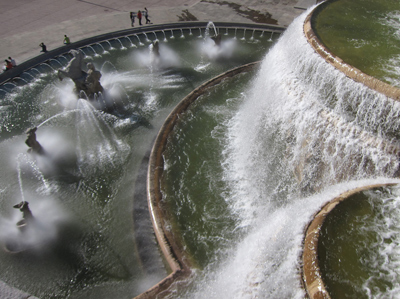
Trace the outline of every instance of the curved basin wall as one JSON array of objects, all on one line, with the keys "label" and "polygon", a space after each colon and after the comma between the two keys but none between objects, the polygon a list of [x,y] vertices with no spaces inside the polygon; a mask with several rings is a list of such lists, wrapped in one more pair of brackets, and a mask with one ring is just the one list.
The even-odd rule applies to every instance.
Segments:
[{"label": "curved basin wall", "polygon": [[[124,32],[117,34],[112,33],[110,36],[104,36],[98,37],[84,41],[75,43],[67,47],[63,47],[42,55],[31,61],[21,64],[15,69],[11,72],[5,75],[10,76],[17,73],[21,73],[25,70],[40,64],[48,62],[49,64],[53,63],[52,58],[50,57],[55,57],[64,53],[67,53],[69,49],[78,47],[82,46],[83,49],[84,45],[90,46],[101,41],[107,40],[111,35],[112,38],[123,37],[130,34],[134,34],[135,31],[129,30],[129,32]],[[161,30],[182,30],[180,29],[173,29],[181,25],[184,26],[181,28],[186,28],[185,25],[190,31],[190,26],[194,26],[193,29],[199,30],[196,23],[192,24],[177,24],[169,26],[168,25],[159,27],[157,27]],[[263,34],[264,31],[260,28],[264,27],[266,28],[270,28],[270,26],[258,26],[257,29],[253,29],[247,28],[249,30],[246,32],[257,32],[257,34]],[[271,37],[273,33],[283,31],[283,28],[273,27],[271,32]],[[5,84],[12,84],[10,83],[14,78],[8,79],[3,76],[1,77],[4,82],[8,82]],[[145,31],[148,33],[152,33],[158,29],[153,28],[146,28],[152,31]],[[227,24],[227,28],[237,28],[234,24],[228,25]],[[202,35],[204,33],[204,29],[201,32]],[[130,39],[125,39],[127,42]],[[118,45],[118,41],[113,41],[116,42]],[[204,22],[203,25],[207,25]],[[170,28],[172,29],[165,29]]]},{"label": "curved basin wall", "polygon": [[320,40],[315,32],[315,30],[312,26],[313,22],[313,19],[317,13],[327,5],[338,0],[332,0],[330,1],[326,1],[315,8],[308,16],[305,21],[304,26],[304,32],[309,42],[316,52],[320,54],[326,61],[341,71],[347,76],[352,79],[365,85],[372,89],[377,91],[389,97],[398,101],[400,100],[400,89],[366,74],[360,70],[355,67],[344,62],[341,58],[337,56],[328,49]]}]

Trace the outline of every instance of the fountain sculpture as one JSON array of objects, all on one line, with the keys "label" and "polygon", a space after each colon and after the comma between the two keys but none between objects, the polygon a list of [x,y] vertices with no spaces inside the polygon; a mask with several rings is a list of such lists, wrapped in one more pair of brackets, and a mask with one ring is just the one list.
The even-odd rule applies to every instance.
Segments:
[{"label": "fountain sculpture", "polygon": [[89,99],[93,99],[95,95],[103,92],[104,90],[100,83],[101,73],[95,69],[94,65],[90,62],[87,66],[89,70],[87,72],[83,71],[84,63],[84,57],[81,51],[75,50],[71,50],[70,53],[73,57],[64,70],[58,70],[58,78],[62,81],[66,77],[72,79],[75,85],[75,91],[78,95],[80,92],[84,92]]},{"label": "fountain sculpture", "polygon": [[159,47],[159,42],[157,41],[155,41],[152,43],[153,47],[153,52],[156,57],[159,57],[160,56]]},{"label": "fountain sculpture", "polygon": [[211,38],[215,43],[216,46],[220,46],[221,44],[222,37],[221,34],[217,34],[217,35],[211,37]]},{"label": "fountain sculpture", "polygon": [[27,201],[23,201],[18,204],[14,205],[13,208],[18,209],[22,212],[22,219],[18,221],[16,225],[18,230],[18,237],[9,238],[4,245],[4,249],[8,252],[12,253],[16,253],[21,252],[29,248],[28,244],[25,241],[29,236],[26,235],[31,233],[34,225],[34,218],[32,213],[29,207],[29,203]]},{"label": "fountain sculpture", "polygon": [[17,224],[18,228],[22,231],[24,231],[26,227],[30,225],[34,219],[33,215],[29,207],[29,203],[27,201],[23,201],[18,204],[14,205],[13,208],[19,209],[22,213],[22,218]]},{"label": "fountain sculpture", "polygon": [[94,63],[88,63],[87,65],[88,69],[87,76],[85,82],[86,91],[85,89],[84,92],[90,97],[88,98],[93,98],[94,95],[99,93],[103,93],[104,90],[100,83],[101,73],[97,70],[96,70],[94,65],[92,64]]},{"label": "fountain sculpture", "polygon": [[26,131],[27,137],[26,141],[25,142],[28,147],[29,147],[28,152],[33,152],[39,154],[44,154],[44,151],[42,147],[38,141],[37,142],[36,135],[37,127],[33,127],[35,128],[31,128]]}]

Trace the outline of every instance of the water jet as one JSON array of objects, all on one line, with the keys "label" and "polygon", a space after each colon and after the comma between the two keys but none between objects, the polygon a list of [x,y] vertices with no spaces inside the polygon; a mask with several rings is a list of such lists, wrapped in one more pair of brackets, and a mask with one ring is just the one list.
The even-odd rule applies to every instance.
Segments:
[{"label": "water jet", "polygon": [[[23,251],[21,260],[27,264],[27,270],[35,279],[25,279],[24,285],[16,280],[22,273],[5,271],[2,280],[23,290],[41,298],[56,296],[83,296],[87,295],[109,297],[116,294],[121,298],[130,298],[141,293],[167,276],[169,271],[159,254],[139,255],[138,244],[149,244],[148,252],[159,252],[151,235],[140,234],[133,224],[140,216],[134,213],[134,220],[130,211],[147,201],[135,192],[144,181],[134,179],[139,165],[151,146],[158,129],[175,104],[195,87],[207,79],[235,66],[260,59],[265,53],[265,46],[242,43],[233,52],[232,59],[214,63],[204,72],[199,73],[193,69],[200,61],[196,37],[190,38],[191,29],[202,29],[197,24],[188,25],[187,31],[175,25],[149,28],[148,37],[159,41],[161,61],[170,52],[179,53],[179,64],[164,64],[160,69],[137,65],[133,58],[140,50],[149,55],[149,49],[132,47],[121,51],[116,39],[136,35],[136,45],[141,46],[137,29],[107,38],[94,38],[82,43],[78,42],[73,45],[86,62],[92,63],[101,73],[100,82],[105,91],[109,91],[115,103],[122,103],[125,110],[123,116],[97,110],[81,92],[73,93],[75,83],[71,80],[57,81],[58,64],[51,68],[42,61],[31,64],[25,71],[38,75],[33,84],[21,86],[19,92],[15,91],[5,94],[3,100],[15,103],[9,109],[9,118],[3,118],[1,140],[2,156],[0,163],[4,170],[2,180],[4,194],[14,199],[24,194],[29,202],[35,217],[41,214],[36,207],[41,203],[41,197],[59,206],[62,211],[70,216],[68,223],[60,226],[56,234],[59,238],[49,250],[49,259],[44,263],[40,252]],[[26,128],[38,126],[38,139],[48,155],[45,160],[26,155],[22,135]],[[56,162],[75,179],[68,179],[43,170],[43,165],[53,166],[54,157],[63,157],[63,150],[75,157]],[[0,258],[5,269],[17,269],[18,262],[3,253]],[[10,200],[1,200],[0,207],[2,215],[12,217]],[[51,59],[63,56],[70,63],[74,56],[65,52],[71,50],[64,47],[63,52],[57,49]],[[162,40],[165,36],[164,30],[171,30],[171,36],[185,34],[185,38],[169,39],[167,47]],[[95,55],[97,44],[110,50],[110,55]],[[49,276],[58,285],[47,283]],[[272,27],[277,32],[281,32],[282,28]],[[26,94],[30,94],[30,100],[26,102]],[[227,26],[228,31],[231,35],[234,31]],[[9,186],[21,186],[16,190]],[[143,213],[142,209],[136,209],[137,213]],[[136,193],[133,203],[131,196]],[[39,271],[46,274],[35,275]],[[81,67],[80,74],[86,69]],[[233,38],[228,35],[224,39]]]}]

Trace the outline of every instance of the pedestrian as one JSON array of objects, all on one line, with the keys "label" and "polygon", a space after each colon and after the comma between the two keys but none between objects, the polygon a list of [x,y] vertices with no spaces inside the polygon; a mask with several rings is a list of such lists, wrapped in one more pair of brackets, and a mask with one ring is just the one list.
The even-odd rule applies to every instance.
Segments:
[{"label": "pedestrian", "polygon": [[47,52],[47,48],[45,44],[43,42],[39,45],[42,49],[41,52],[45,52],[43,53]]},{"label": "pedestrian", "polygon": [[8,58],[8,59],[11,63],[14,68],[16,65],[17,65],[15,60],[13,58],[9,57]]},{"label": "pedestrian", "polygon": [[130,12],[131,26],[132,27],[134,27],[135,17],[135,13],[134,12]]},{"label": "pedestrian", "polygon": [[70,40],[68,36],[66,35],[64,35],[64,39],[63,43],[66,45],[70,44]]},{"label": "pedestrian", "polygon": [[5,60],[5,71],[12,69],[13,66],[9,60]]},{"label": "pedestrian", "polygon": [[146,20],[146,24],[151,24],[151,22],[148,17],[148,11],[146,7],[145,8],[144,15]]},{"label": "pedestrian", "polygon": [[137,17],[139,21],[139,25],[142,25],[141,20],[142,22],[142,14],[140,10],[138,10]]}]

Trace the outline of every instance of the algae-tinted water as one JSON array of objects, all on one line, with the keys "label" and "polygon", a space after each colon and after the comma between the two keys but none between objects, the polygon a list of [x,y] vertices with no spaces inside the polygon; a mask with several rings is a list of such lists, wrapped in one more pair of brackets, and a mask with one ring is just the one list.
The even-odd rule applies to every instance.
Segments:
[{"label": "algae-tinted water", "polygon": [[327,217],[322,227],[318,250],[320,266],[323,280],[332,298],[380,298],[396,294],[399,289],[400,283],[398,277],[397,265],[399,261],[397,248],[399,231],[398,209],[399,205],[398,190],[390,188],[381,188],[375,190],[367,191],[354,195],[339,204]]},{"label": "algae-tinted water", "polygon": [[400,79],[398,70],[400,66],[400,50],[399,46],[400,38],[400,2],[395,0],[387,0],[383,1],[371,0],[338,0],[327,4],[321,9],[313,19],[313,27],[323,44],[335,54],[349,64],[372,76],[396,86],[400,86]]}]

